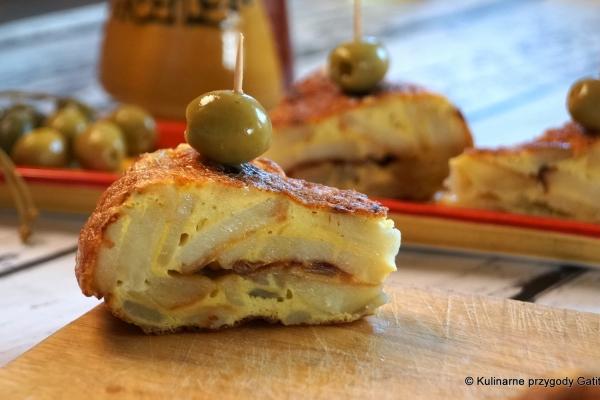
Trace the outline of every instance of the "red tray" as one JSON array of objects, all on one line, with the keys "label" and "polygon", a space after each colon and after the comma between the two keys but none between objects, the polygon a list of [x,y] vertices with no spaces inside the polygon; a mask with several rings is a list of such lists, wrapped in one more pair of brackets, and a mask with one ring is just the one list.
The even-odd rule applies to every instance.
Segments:
[{"label": "red tray", "polygon": [[600,225],[563,219],[545,217],[541,217],[501,212],[453,207],[431,204],[415,203],[389,199],[377,199],[392,212],[411,215],[485,224],[550,231],[562,233],[586,236],[600,239]]},{"label": "red tray", "polygon": [[[475,226],[498,227],[500,231],[487,231],[479,234],[490,234],[489,240],[494,240],[494,235],[511,234],[515,232],[506,229],[516,229],[519,234],[523,231],[532,232],[531,240],[540,240],[540,233],[546,233],[548,246],[556,247],[555,243],[564,241],[560,235],[567,235],[584,239],[594,239],[588,252],[594,253],[593,259],[597,258],[600,265],[600,240],[600,225],[554,218],[521,215],[499,212],[459,208],[430,204],[401,201],[389,199],[377,199],[389,208],[390,215],[395,219],[401,217],[397,225],[403,233],[403,243],[411,242],[411,236],[420,234],[419,245],[427,242],[428,232],[416,230],[414,225],[423,225],[426,220],[431,230],[442,229],[443,232],[436,231],[439,238],[443,238],[447,234],[454,238],[446,242],[460,243],[469,242],[470,249],[479,247],[473,244],[478,240],[456,241],[455,236],[461,234],[451,230],[455,228],[465,230],[465,227]],[[88,213],[92,211],[100,194],[118,178],[118,174],[69,169],[50,169],[19,167],[18,171],[31,186],[37,206],[43,209],[81,212]],[[158,144],[160,148],[173,148],[184,141],[185,123],[177,121],[158,121],[159,133]],[[0,205],[11,205],[12,200],[4,189],[0,194]],[[56,199],[53,204],[46,206],[49,190],[53,191]],[[433,245],[441,244],[439,239]],[[453,244],[447,247],[458,247]],[[598,251],[593,248],[597,245]],[[0,183],[4,180],[0,177]]]}]

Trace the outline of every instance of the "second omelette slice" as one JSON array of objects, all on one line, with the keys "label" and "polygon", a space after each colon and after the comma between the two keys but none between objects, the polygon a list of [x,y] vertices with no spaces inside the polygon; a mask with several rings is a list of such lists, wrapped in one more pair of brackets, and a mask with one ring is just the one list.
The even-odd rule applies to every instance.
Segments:
[{"label": "second omelette slice", "polygon": [[353,189],[371,196],[413,200],[427,200],[440,188],[449,171],[448,160],[474,144],[470,131],[460,111],[444,97],[414,85],[382,82],[366,95],[349,95],[342,92],[321,70],[313,75],[297,83],[270,114],[274,129],[272,146],[264,156],[278,163],[289,176],[343,189]]}]

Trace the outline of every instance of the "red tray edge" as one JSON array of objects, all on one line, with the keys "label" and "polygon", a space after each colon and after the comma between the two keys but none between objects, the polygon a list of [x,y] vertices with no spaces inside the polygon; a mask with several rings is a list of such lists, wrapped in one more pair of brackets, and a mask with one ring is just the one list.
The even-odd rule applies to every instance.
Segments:
[{"label": "red tray edge", "polygon": [[600,225],[584,222],[547,217],[516,214],[505,212],[462,208],[426,203],[417,203],[378,198],[378,201],[388,208],[390,212],[419,216],[467,222],[488,224],[538,230],[572,234],[596,238],[600,238]]},{"label": "red tray edge", "polygon": [[[419,216],[475,223],[479,224],[483,223],[488,224],[571,234],[596,238],[600,238],[600,225],[564,219],[516,214],[504,212],[462,208],[439,205],[428,203],[417,203],[390,199],[378,198],[377,201],[388,207],[390,212]],[[74,187],[87,187],[105,189],[113,183],[119,176],[118,174],[80,170],[51,169],[43,168],[19,167],[18,171],[27,182],[34,184],[56,185]],[[173,148],[184,141],[185,121],[157,121],[159,133],[158,148]],[[0,182],[5,181],[0,173]]]}]

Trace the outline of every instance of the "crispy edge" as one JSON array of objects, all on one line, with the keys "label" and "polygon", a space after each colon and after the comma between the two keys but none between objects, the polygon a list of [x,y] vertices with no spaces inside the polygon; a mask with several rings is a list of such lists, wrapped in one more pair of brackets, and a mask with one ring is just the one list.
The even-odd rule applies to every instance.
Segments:
[{"label": "crispy edge", "polygon": [[465,150],[466,154],[475,156],[480,155],[496,155],[526,153],[530,153],[545,149],[551,148],[569,150],[575,155],[583,153],[596,143],[600,142],[600,135],[595,136],[587,133],[580,125],[571,121],[564,124],[562,127],[550,129],[545,132],[540,136],[530,141],[515,146],[507,147],[500,147],[495,149],[481,148],[470,148]]},{"label": "crispy edge", "polygon": [[390,96],[420,97],[425,96],[440,96],[430,92],[421,86],[404,83],[393,83],[389,81],[380,82],[370,93],[363,95],[350,95],[343,92],[326,74],[323,68],[312,75],[296,83],[280,101],[276,107],[270,112],[271,121],[275,130],[283,129],[292,126],[301,125],[321,120],[341,112],[371,104],[375,101]]}]

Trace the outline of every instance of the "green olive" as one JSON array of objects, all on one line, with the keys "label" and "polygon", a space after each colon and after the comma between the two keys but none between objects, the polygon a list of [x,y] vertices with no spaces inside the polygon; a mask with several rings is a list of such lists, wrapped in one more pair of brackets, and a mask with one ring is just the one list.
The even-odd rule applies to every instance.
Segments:
[{"label": "green olive", "polygon": [[127,153],[125,139],[119,127],[115,124],[109,121],[101,121],[91,125],[83,132],[75,137],[74,146],[74,150],[77,161],[86,169],[106,171],[115,171],[119,169],[120,165]]},{"label": "green olive", "polygon": [[385,47],[376,38],[365,38],[361,41],[354,41],[345,43],[335,48],[329,55],[329,74],[331,79],[346,92],[358,94],[365,93],[369,91],[379,82],[384,78],[389,66],[389,54]]},{"label": "green olive", "polygon": [[36,128],[40,125],[42,117],[33,106],[18,104],[7,109],[0,120],[0,148],[10,154],[14,145],[19,138],[30,131]]},{"label": "green olive", "polygon": [[195,99],[188,105],[186,110],[187,128],[185,134],[186,141],[196,150],[208,159],[225,164],[240,164],[251,160],[261,155],[270,147],[272,126],[271,121],[266,111],[258,101],[248,95],[228,90],[221,90],[207,93]]},{"label": "green olive", "polygon": [[577,122],[586,128],[593,131],[600,131],[600,80],[596,79],[582,79],[573,84],[569,92],[567,102],[567,106],[573,120]]},{"label": "green olive", "polygon": [[43,122],[43,115],[34,107],[28,104],[15,104],[8,109],[5,113],[19,113],[24,116],[31,121],[32,125],[36,128],[41,126]]},{"label": "green olive", "polygon": [[63,134],[69,143],[72,143],[75,137],[86,129],[88,121],[84,114],[75,106],[72,105],[61,108],[49,116],[44,123],[44,126],[54,128]]},{"label": "green olive", "polygon": [[93,122],[96,118],[96,111],[90,106],[80,101],[70,97],[61,98],[56,101],[56,106],[57,110],[67,107],[75,107],[80,111],[82,115],[84,115],[88,122]]},{"label": "green olive", "polygon": [[126,105],[119,106],[110,116],[109,119],[120,127],[127,143],[128,155],[135,156],[155,149],[157,136],[156,123],[150,114],[142,108],[135,105]]},{"label": "green olive", "polygon": [[63,135],[55,129],[43,127],[34,130],[18,139],[13,148],[11,156],[16,165],[25,165],[60,168],[66,167],[69,161],[66,141]]}]

